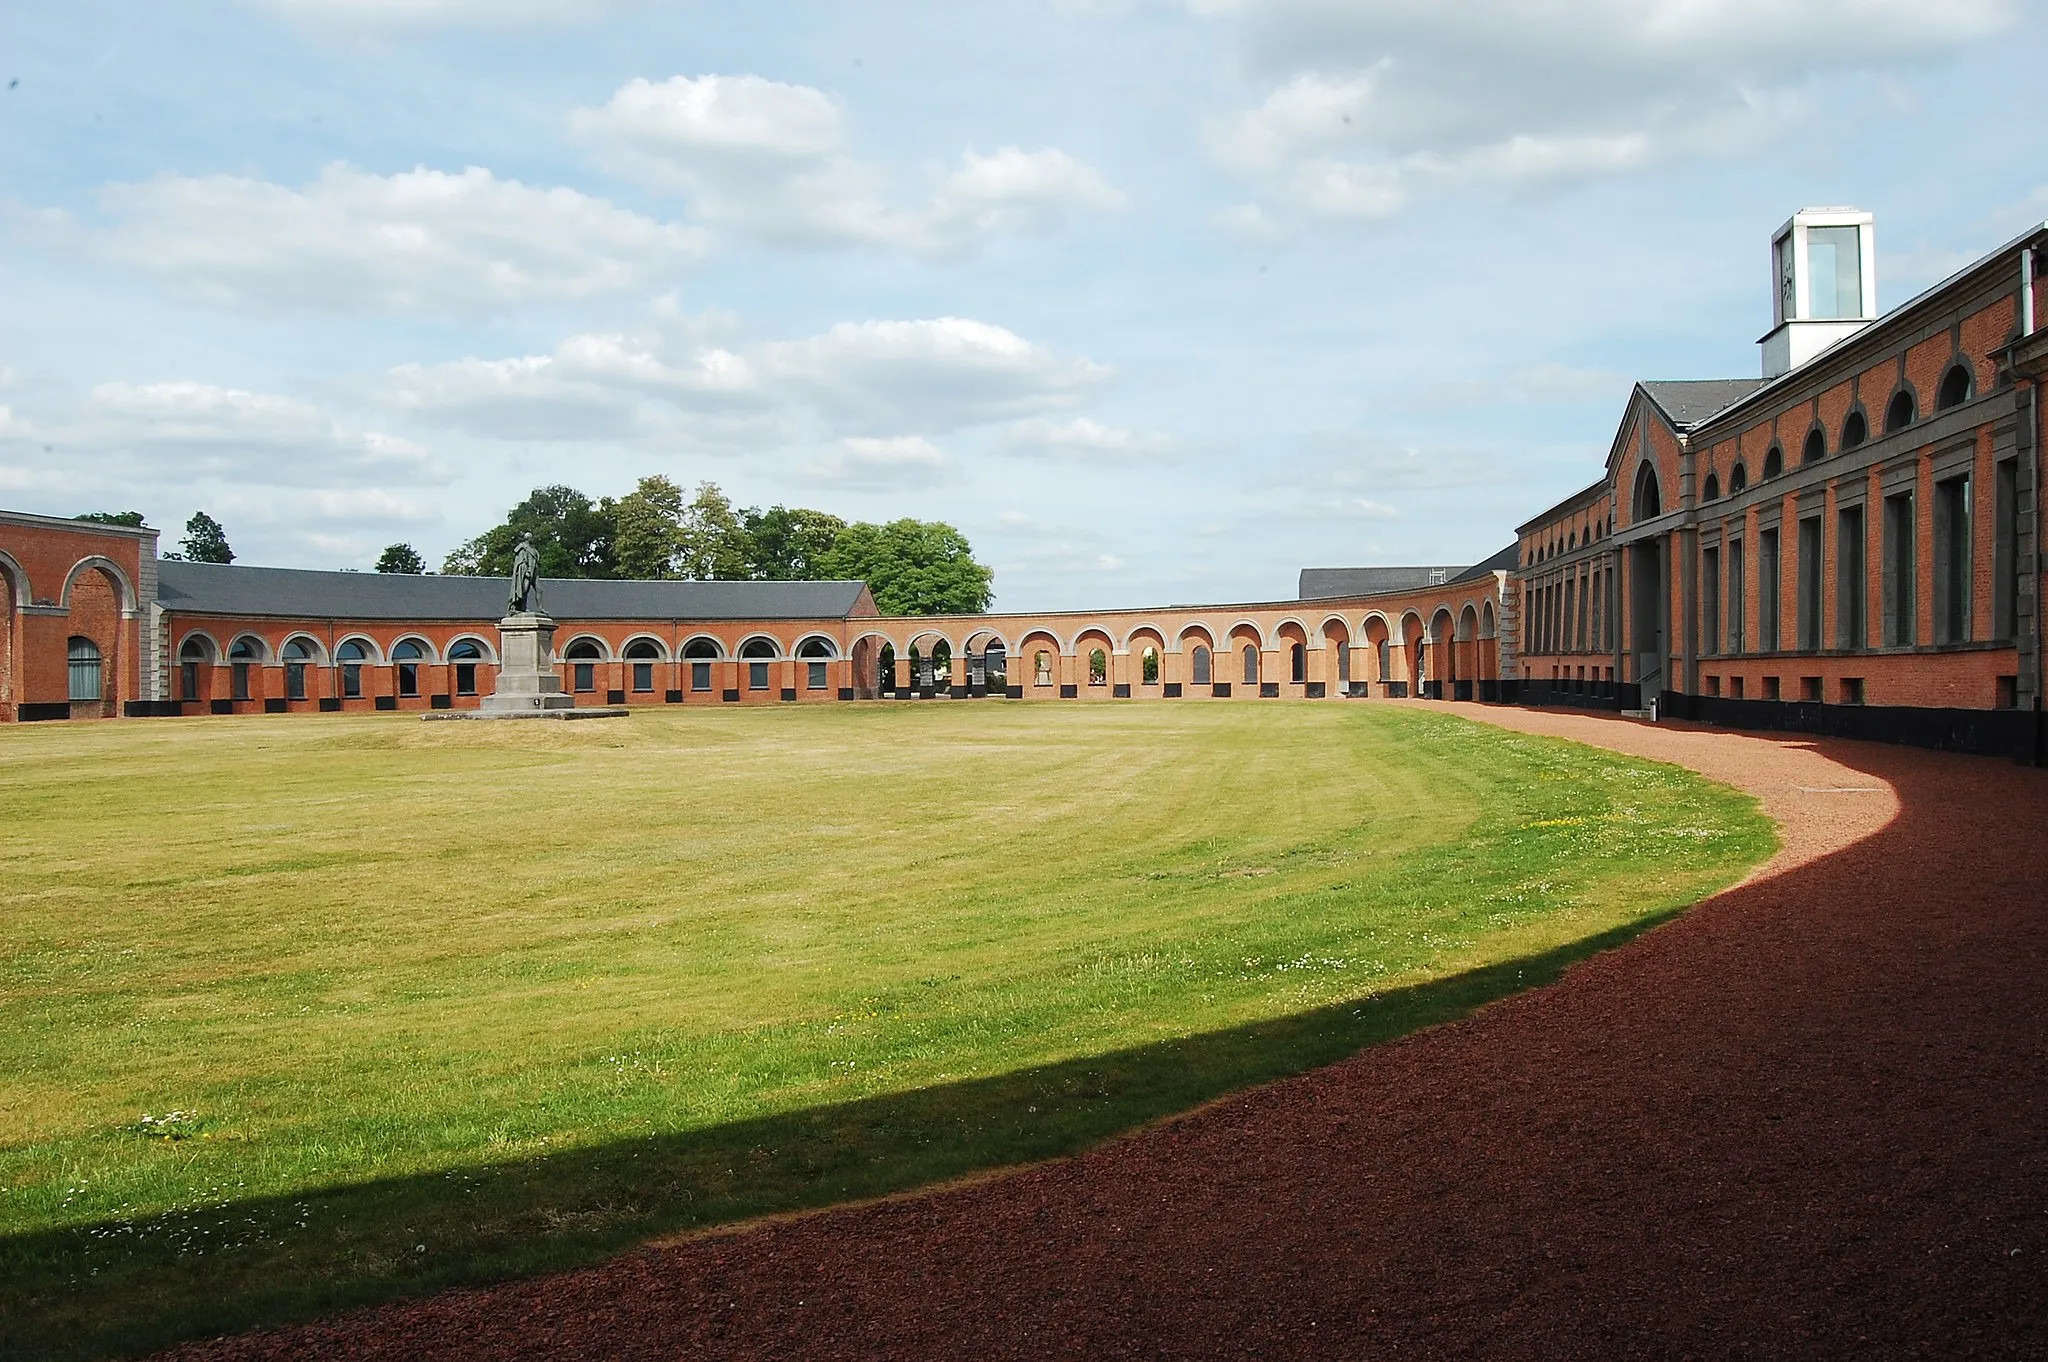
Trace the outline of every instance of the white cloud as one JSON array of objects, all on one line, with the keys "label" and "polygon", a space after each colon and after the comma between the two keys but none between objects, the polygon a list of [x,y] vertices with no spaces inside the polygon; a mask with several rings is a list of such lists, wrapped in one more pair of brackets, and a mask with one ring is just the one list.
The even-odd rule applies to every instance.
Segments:
[{"label": "white cloud", "polygon": [[1174,452],[1175,442],[1165,433],[1137,431],[1107,426],[1085,416],[1062,422],[1037,417],[1016,424],[1006,432],[1001,445],[1012,453],[1056,461],[1106,465],[1157,462]]},{"label": "white cloud", "polygon": [[798,426],[821,427],[829,437],[933,434],[1071,407],[1110,379],[1108,367],[1058,354],[996,325],[957,318],[841,324],[803,340],[727,345],[706,343],[691,325],[662,318],[644,334],[583,334],[570,337],[548,355],[401,366],[388,372],[376,392],[381,402],[426,419],[488,436],[528,439],[679,438],[753,449],[794,439]]},{"label": "white cloud", "polygon": [[812,461],[804,470],[809,477],[829,484],[863,490],[891,490],[930,487],[957,480],[958,466],[945,451],[921,436],[902,437],[849,437],[841,440],[837,449]]},{"label": "white cloud", "polygon": [[844,110],[830,95],[811,87],[770,81],[757,75],[677,77],[658,83],[639,77],[620,87],[604,107],[575,110],[570,127],[601,163],[619,174],[687,196],[699,221],[785,245],[870,244],[934,256],[958,254],[999,233],[1041,233],[1054,230],[1076,212],[1119,210],[1125,199],[1096,172],[1055,147],[1030,152],[1008,146],[985,156],[969,149],[920,206],[893,205],[885,171],[852,155]]},{"label": "white cloud", "polygon": [[85,244],[105,258],[158,277],[176,291],[211,302],[267,310],[312,306],[352,311],[489,311],[537,300],[562,300],[660,286],[703,255],[701,231],[655,220],[566,188],[534,188],[474,166],[456,175],[424,168],[383,177],[335,163],[302,189],[237,176],[169,177],[107,186],[100,199],[113,225],[84,229]]},{"label": "white cloud", "polygon": [[[1805,86],[1816,74],[1924,64],[2017,21],[2017,0],[1967,0],[1934,9],[1916,0],[1813,0],[1793,6],[1774,0],[1587,0],[1567,6],[1535,0],[1188,0],[1191,10],[1228,22],[1246,63],[1275,81],[1259,105],[1211,123],[1206,138],[1214,160],[1260,190],[1266,208],[1317,218],[1371,220],[1396,215],[1422,195],[1478,186],[1509,187],[1612,175],[1675,159],[1739,151],[1809,115]],[[1227,226],[1257,225],[1242,209]]]}]

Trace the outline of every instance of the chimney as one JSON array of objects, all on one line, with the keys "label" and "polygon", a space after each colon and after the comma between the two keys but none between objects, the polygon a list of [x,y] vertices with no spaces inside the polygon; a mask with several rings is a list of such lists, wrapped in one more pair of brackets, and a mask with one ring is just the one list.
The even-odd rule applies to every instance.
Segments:
[{"label": "chimney", "polygon": [[1872,214],[1847,207],[1801,209],[1772,236],[1773,329],[1760,340],[1763,378],[1773,379],[1803,364],[1872,321],[1877,313]]}]

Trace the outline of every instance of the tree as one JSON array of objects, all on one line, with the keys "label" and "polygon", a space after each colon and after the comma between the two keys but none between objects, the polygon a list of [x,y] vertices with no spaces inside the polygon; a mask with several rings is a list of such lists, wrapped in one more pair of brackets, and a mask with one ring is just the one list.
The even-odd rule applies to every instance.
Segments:
[{"label": "tree", "polygon": [[135,528],[147,528],[143,514],[137,510],[115,512],[99,511],[84,513],[73,518],[77,521]]},{"label": "tree", "polygon": [[394,543],[385,549],[375,565],[375,572],[389,574],[421,575],[427,572],[425,562],[415,548],[408,543]]},{"label": "tree", "polygon": [[847,523],[840,518],[820,511],[776,505],[764,511],[751,507],[739,513],[749,543],[749,576],[757,580],[792,581],[815,580],[824,575],[821,565]]},{"label": "tree", "polygon": [[223,526],[204,511],[196,511],[185,525],[185,537],[181,545],[183,560],[204,563],[231,564],[236,556],[230,547]]},{"label": "tree", "polygon": [[944,523],[900,519],[881,526],[860,521],[845,527],[817,566],[833,578],[864,580],[870,586],[877,608],[886,616],[985,612],[992,599],[992,569],[974,560],[969,542],[956,528]]},{"label": "tree", "polygon": [[751,577],[751,551],[745,526],[726,495],[714,483],[700,483],[696,497],[682,513],[676,576],[697,580],[744,580]]},{"label": "tree", "polygon": [[615,558],[619,575],[631,579],[662,579],[676,577],[684,542],[684,507],[682,490],[670,479],[657,475],[640,479],[634,491],[614,502],[607,500],[615,525]]},{"label": "tree", "polygon": [[536,489],[508,514],[506,521],[458,547],[444,560],[443,571],[454,575],[508,576],[512,553],[523,534],[531,534],[539,551],[541,576],[557,578],[616,577],[613,555],[616,525],[609,510],[592,503],[590,498],[574,488],[558,485]]}]

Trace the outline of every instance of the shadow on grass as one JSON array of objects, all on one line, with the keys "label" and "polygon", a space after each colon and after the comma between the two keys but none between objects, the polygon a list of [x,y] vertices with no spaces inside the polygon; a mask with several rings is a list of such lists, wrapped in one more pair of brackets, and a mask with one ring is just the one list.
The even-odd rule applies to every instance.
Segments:
[{"label": "shadow on grass", "polygon": [[1575,961],[1624,942],[1677,914],[1672,909],[1540,954],[1306,1013],[1022,1071],[671,1134],[624,1140],[511,1163],[369,1182],[131,1222],[116,1222],[0,1239],[0,1356],[91,1357],[139,1353],[185,1339],[307,1319],[353,1306],[598,1261],[647,1238],[900,1192],[985,1170],[1061,1156],[1247,1086],[1302,1072],[1552,980]]}]

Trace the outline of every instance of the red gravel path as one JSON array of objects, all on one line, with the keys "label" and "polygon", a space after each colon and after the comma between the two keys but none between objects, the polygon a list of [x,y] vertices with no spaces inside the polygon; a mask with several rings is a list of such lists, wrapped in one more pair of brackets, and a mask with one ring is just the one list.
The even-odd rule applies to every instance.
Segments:
[{"label": "red gravel path", "polygon": [[1260,1088],[1077,1157],[986,1182],[641,1250],[591,1270],[380,1308],[300,1329],[188,1347],[189,1358],[342,1357],[1247,1357],[2048,1357],[2048,772],[1904,748],[1749,736],[1589,716],[1455,706],[1472,717],[1682,763],[1762,796],[1787,849],[1751,880],[1549,987],[1307,1075]]}]

